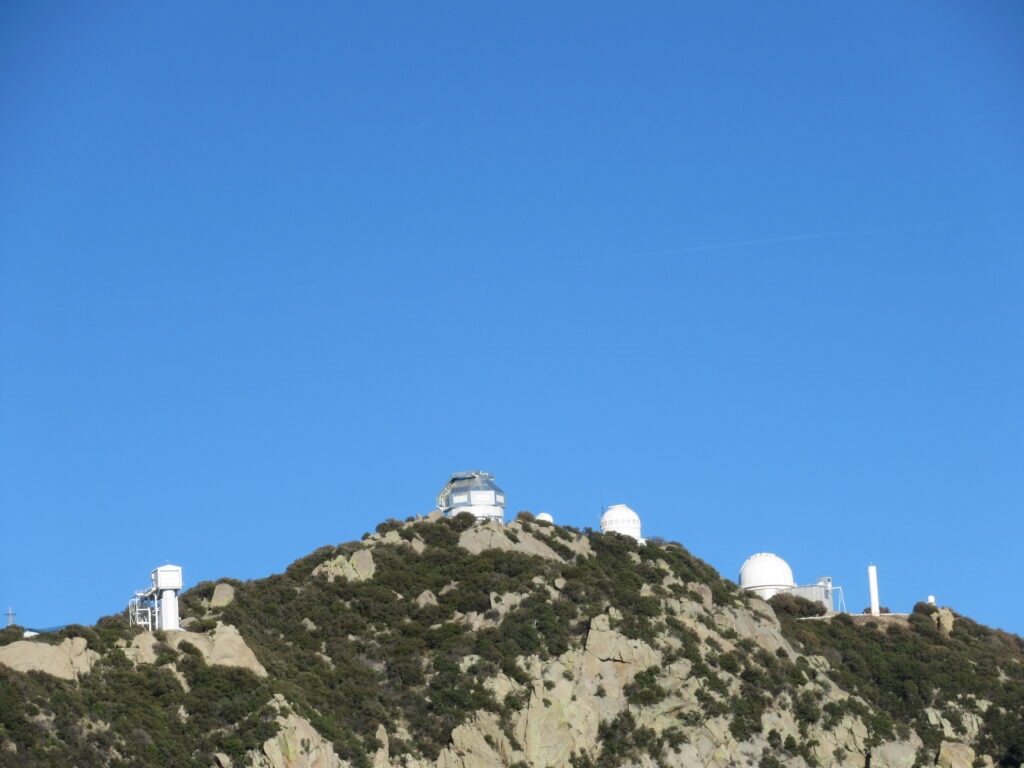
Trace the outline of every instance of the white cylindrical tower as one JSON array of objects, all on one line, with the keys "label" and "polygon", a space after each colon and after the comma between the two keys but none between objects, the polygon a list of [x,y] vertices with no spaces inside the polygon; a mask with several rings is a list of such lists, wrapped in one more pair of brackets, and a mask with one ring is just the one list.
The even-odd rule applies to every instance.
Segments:
[{"label": "white cylindrical tower", "polygon": [[163,630],[180,630],[177,591],[169,589],[161,592],[160,603],[159,628]]},{"label": "white cylindrical tower", "polygon": [[936,605],[936,599],[934,595],[928,595],[927,599],[927,603],[930,605]]},{"label": "white cylindrical tower", "polygon": [[152,574],[153,589],[159,594],[159,605],[156,625],[159,630],[180,630],[178,602],[177,595],[183,586],[182,571],[180,567],[172,565],[165,565],[154,570]]},{"label": "white cylindrical tower", "polygon": [[600,519],[600,529],[602,533],[612,532],[631,537],[642,542],[641,533],[641,520],[635,511],[623,504],[609,506]]},{"label": "white cylindrical tower", "polygon": [[753,555],[744,562],[740,569],[739,578],[740,587],[766,600],[781,592],[791,589],[796,586],[791,568],[783,559],[773,553],[758,553]]},{"label": "white cylindrical tower", "polygon": [[870,601],[870,612],[872,616],[880,616],[880,607],[878,590],[877,569],[876,565],[869,565],[868,570]]}]

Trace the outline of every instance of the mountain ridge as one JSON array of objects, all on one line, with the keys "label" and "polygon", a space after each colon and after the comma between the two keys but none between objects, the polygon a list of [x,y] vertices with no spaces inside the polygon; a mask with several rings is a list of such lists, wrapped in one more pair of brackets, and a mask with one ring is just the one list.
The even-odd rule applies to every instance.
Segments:
[{"label": "mountain ridge", "polygon": [[257,766],[269,768],[548,766],[826,766],[889,768],[983,765],[1020,766],[1024,753],[1024,651],[1020,638],[981,627],[963,617],[921,606],[899,627],[841,616],[825,621],[802,621],[814,608],[805,601],[772,599],[775,607],[745,593],[676,543],[638,543],[624,536],[581,531],[523,517],[506,525],[436,515],[385,522],[361,541],[321,548],[267,579],[200,583],[181,596],[184,632],[140,633],[119,616],[36,640],[36,645],[85,639],[92,664],[74,680],[6,668],[1,646],[0,766]]}]

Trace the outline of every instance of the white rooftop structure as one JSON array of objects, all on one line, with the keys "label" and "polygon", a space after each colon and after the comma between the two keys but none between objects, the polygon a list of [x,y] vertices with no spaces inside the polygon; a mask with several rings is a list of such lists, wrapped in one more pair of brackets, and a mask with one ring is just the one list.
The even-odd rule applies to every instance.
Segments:
[{"label": "white rooftop structure", "polygon": [[614,532],[631,537],[643,543],[641,535],[641,521],[637,513],[625,504],[609,506],[600,519],[600,529],[602,533]]},{"label": "white rooftop structure", "polygon": [[437,508],[446,515],[452,516],[465,512],[471,513],[479,520],[495,519],[504,522],[505,494],[496,484],[491,474],[477,470],[472,471],[454,473],[440,492],[437,498]]}]

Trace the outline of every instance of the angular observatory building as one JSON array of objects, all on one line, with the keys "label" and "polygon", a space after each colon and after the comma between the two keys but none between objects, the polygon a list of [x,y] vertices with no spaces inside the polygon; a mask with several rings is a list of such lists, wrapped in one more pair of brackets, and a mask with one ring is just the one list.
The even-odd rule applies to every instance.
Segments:
[{"label": "angular observatory building", "polygon": [[473,471],[453,473],[437,497],[437,509],[447,516],[452,516],[465,512],[471,513],[479,520],[495,520],[504,522],[505,495],[490,473],[474,470]]}]

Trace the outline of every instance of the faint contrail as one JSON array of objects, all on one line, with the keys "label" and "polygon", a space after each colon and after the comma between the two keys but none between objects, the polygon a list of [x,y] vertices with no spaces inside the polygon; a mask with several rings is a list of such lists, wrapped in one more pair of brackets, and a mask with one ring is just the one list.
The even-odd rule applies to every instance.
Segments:
[{"label": "faint contrail", "polygon": [[110,308],[160,305],[200,301],[212,301],[242,298],[263,298],[289,295],[319,290],[316,286],[298,286],[300,287],[271,290],[228,292],[200,294],[181,294],[169,296],[140,299],[130,299],[79,303],[56,308],[60,310],[95,308]]},{"label": "faint contrail", "polygon": [[559,263],[574,264],[609,262],[651,258],[735,249],[759,245],[828,239],[873,234],[925,230],[948,226],[950,222],[908,225],[879,228],[808,233],[774,237],[766,237],[663,250],[577,260],[565,260]]}]

